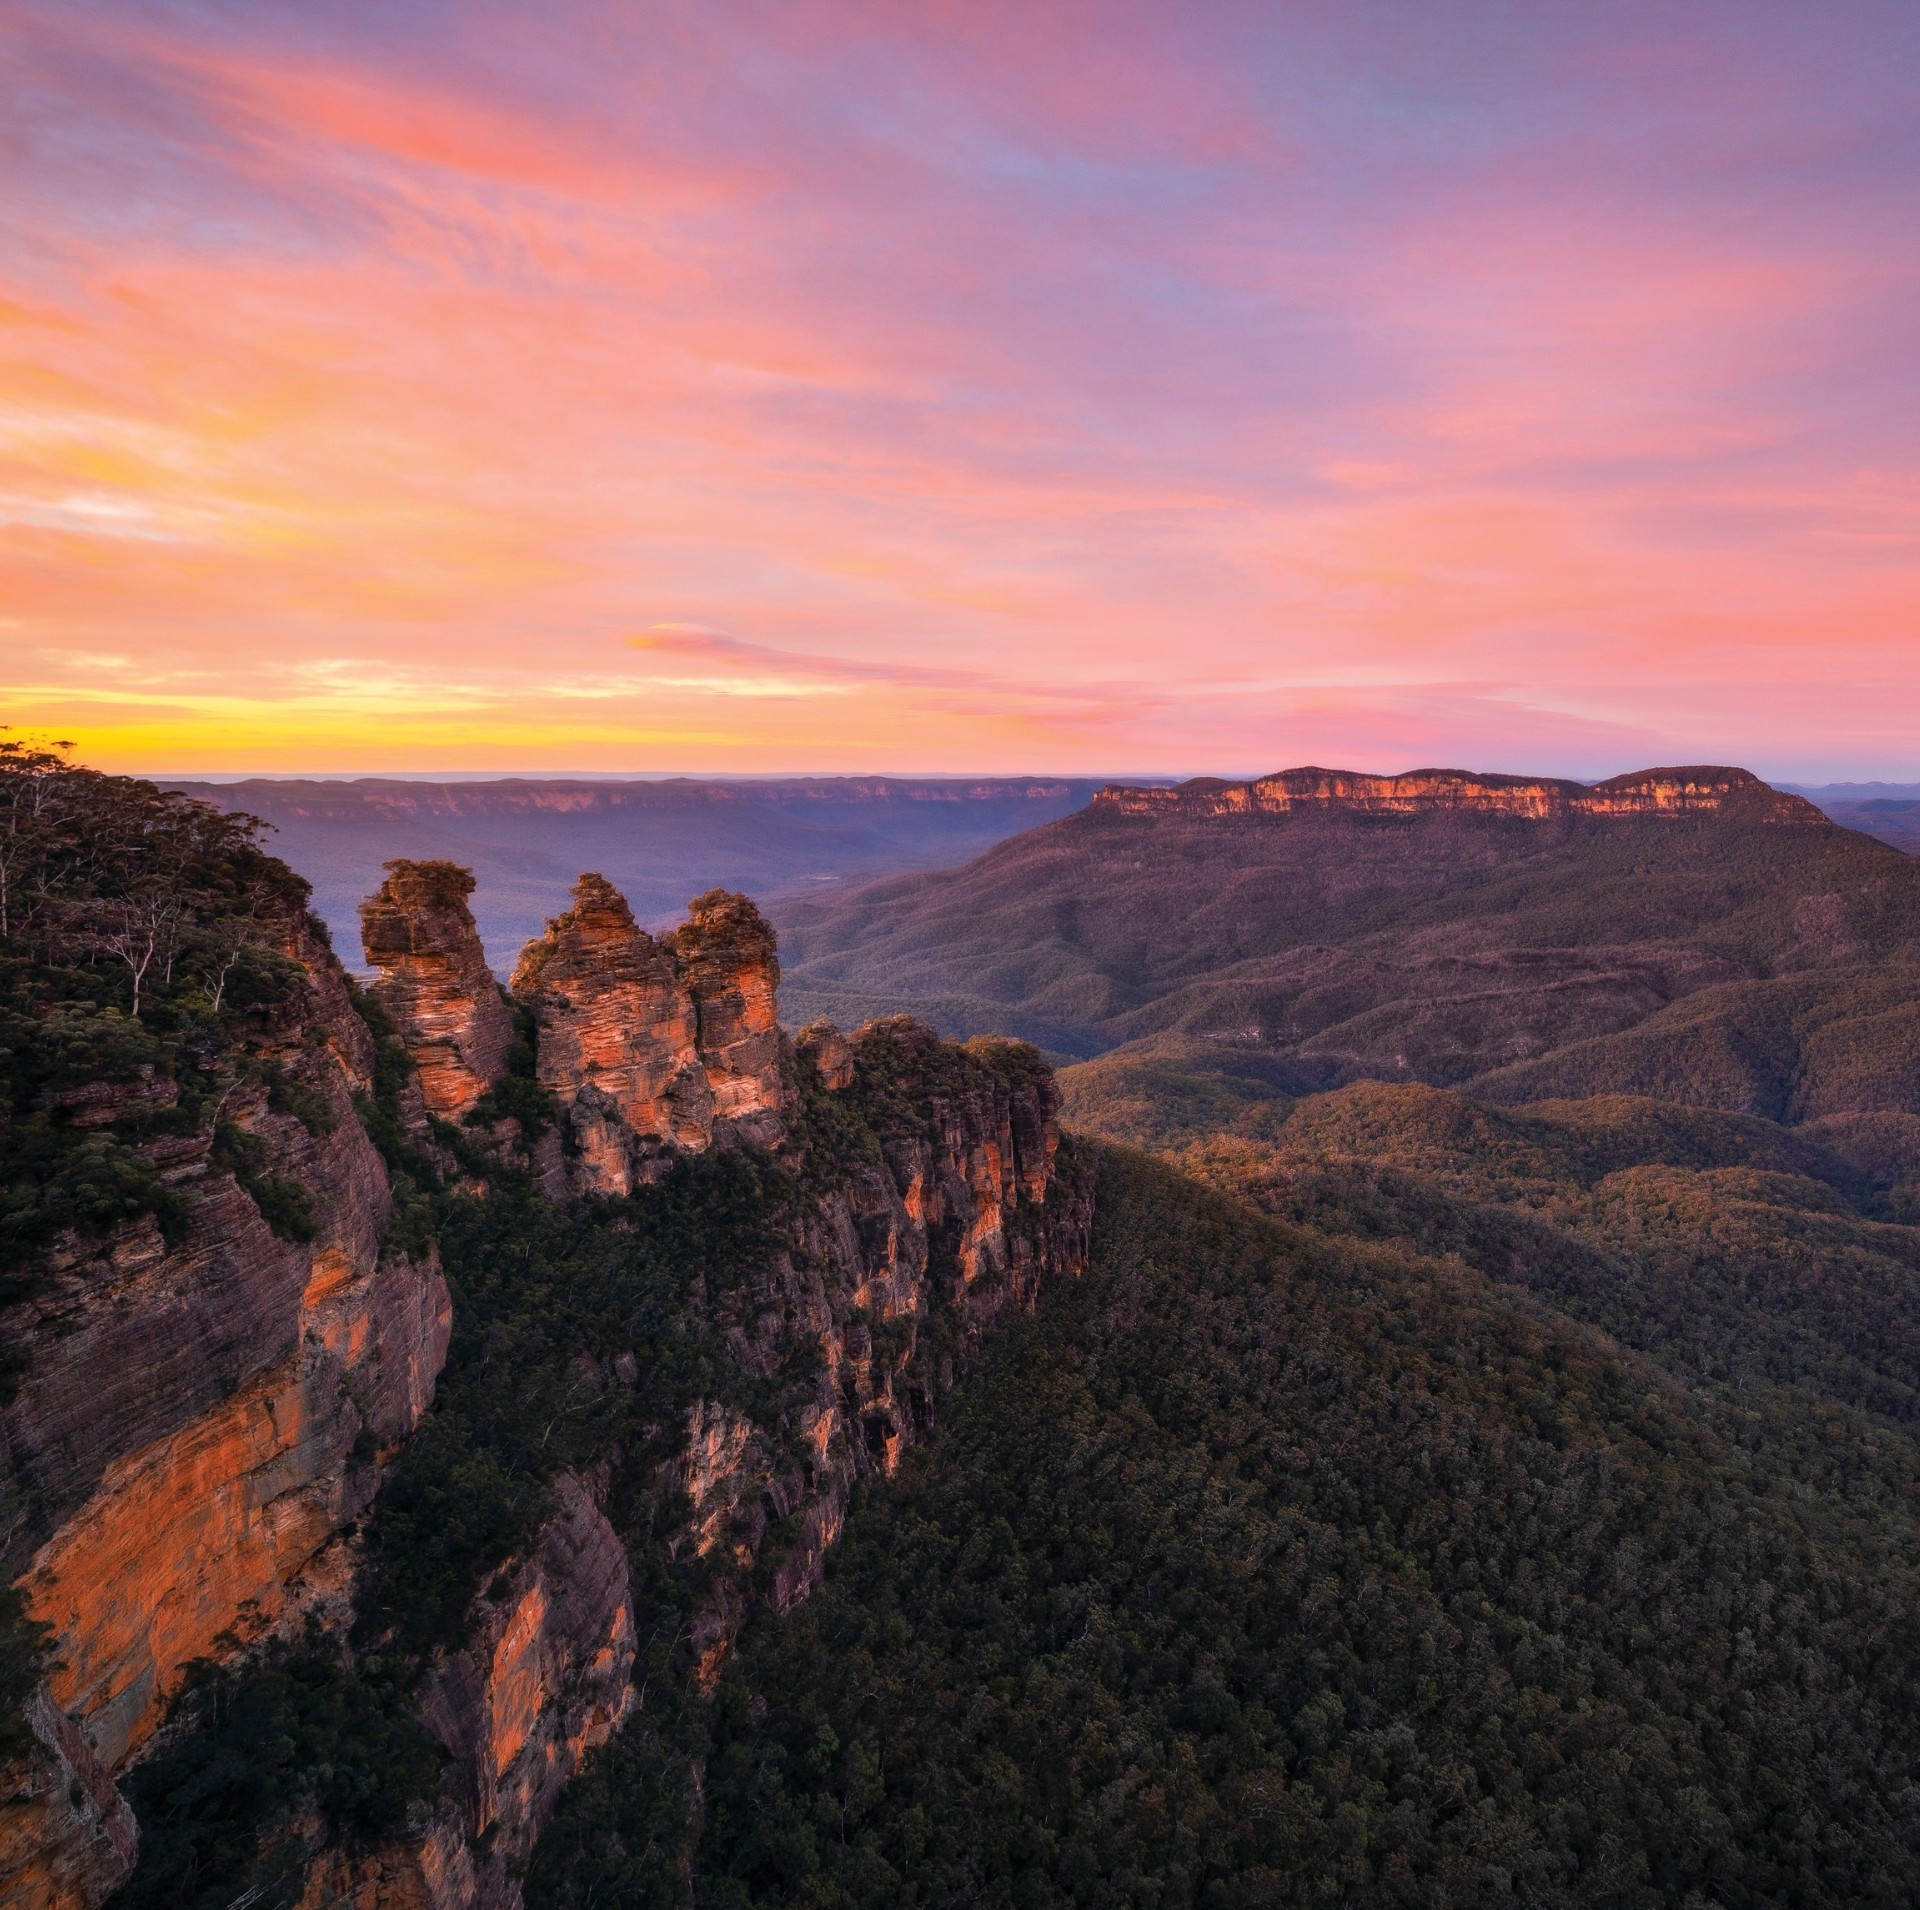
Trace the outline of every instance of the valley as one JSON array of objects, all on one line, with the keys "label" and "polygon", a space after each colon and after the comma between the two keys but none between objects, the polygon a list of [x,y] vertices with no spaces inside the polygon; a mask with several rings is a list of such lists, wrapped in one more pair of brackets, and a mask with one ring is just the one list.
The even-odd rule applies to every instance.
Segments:
[{"label": "valley", "polygon": [[1920,1521],[1920,894],[1908,859],[1735,770],[1653,771],[1603,784],[1294,772],[1249,783],[1116,790],[958,867],[774,908],[707,887],[662,929],[605,873],[584,873],[499,982],[476,873],[441,857],[392,858],[360,908],[356,982],[288,869],[234,816],[10,746],[0,770],[22,844],[9,868],[3,1463],[10,1589],[0,1609],[0,1899],[47,1909],[549,1910],[582,1905],[1897,1904],[1920,1892]]}]

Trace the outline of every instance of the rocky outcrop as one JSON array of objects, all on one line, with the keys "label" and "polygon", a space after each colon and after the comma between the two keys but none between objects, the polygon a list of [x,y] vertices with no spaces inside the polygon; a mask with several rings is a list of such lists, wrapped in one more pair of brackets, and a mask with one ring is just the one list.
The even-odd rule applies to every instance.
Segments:
[{"label": "rocky outcrop", "polygon": [[575,1181],[584,1191],[623,1194],[676,1147],[703,1148],[713,1139],[714,1097],[698,1049],[698,1012],[674,951],[638,928],[621,894],[597,874],[585,874],[576,885],[573,908],[549,923],[546,933],[524,950],[512,979],[513,994],[533,1011],[538,1029],[537,1074],[540,1084],[556,1097],[570,1126]]},{"label": "rocky outcrop", "polygon": [[822,1019],[810,1023],[795,1039],[796,1053],[813,1067],[822,1086],[831,1091],[842,1091],[851,1086],[855,1075],[853,1050],[845,1035],[830,1021]]},{"label": "rocky outcrop", "polygon": [[663,1169],[676,1150],[700,1151],[718,1140],[777,1141],[786,1094],[785,1059],[775,1003],[778,970],[772,934],[749,899],[715,890],[693,902],[687,924],[659,942],[637,926],[622,895],[597,874],[584,874],[576,885],[574,905],[523,951],[511,987],[536,1019],[538,1080],[556,1097],[569,1130],[572,1178],[581,1191],[622,1194]]},{"label": "rocky outcrop", "polygon": [[[338,966],[301,920],[288,927],[286,948],[308,976],[221,1093],[215,1130],[160,1131],[141,1147],[178,1199],[185,1221],[171,1243],[149,1217],[97,1240],[58,1244],[30,1296],[0,1319],[27,1362],[17,1394],[0,1417],[0,1474],[18,1514],[7,1559],[34,1617],[53,1628],[48,1700],[100,1771],[117,1772],[154,1732],[188,1665],[286,1621],[324,1577],[322,1554],[373,1495],[379,1452],[399,1444],[427,1406],[447,1347],[451,1307],[438,1267],[381,1250],[391,1200],[384,1168],[354,1114],[353,1095],[370,1087],[371,1039],[349,1005]],[[276,1233],[249,1188],[305,1191],[307,1224]],[[0,1805],[0,1845],[16,1836],[31,1795]],[[95,1881],[73,1902],[97,1901],[108,1864],[95,1850]]]},{"label": "rocky outcrop", "polygon": [[1529,778],[1439,769],[1383,777],[1314,768],[1293,769],[1239,784],[1201,777],[1170,788],[1112,785],[1095,794],[1092,807],[1129,815],[1206,817],[1240,815],[1282,815],[1334,810],[1381,815],[1484,814],[1543,821],[1573,818],[1667,817],[1740,811],[1761,822],[1824,823],[1823,814],[1805,799],[1776,791],[1746,770],[1718,766],[1654,769],[1626,774],[1591,786],[1561,779]]},{"label": "rocky outcrop", "polygon": [[[983,1041],[964,1054],[905,1017],[863,1029],[852,1043],[825,1027],[810,1030],[809,1052],[846,1050],[845,1091],[857,1113],[884,1132],[883,1105],[906,1099],[929,1117],[886,1138],[878,1160],[854,1169],[805,1213],[789,1250],[778,1258],[728,1335],[736,1358],[747,1372],[776,1372],[796,1343],[819,1347],[814,1394],[788,1415],[805,1462],[796,1464],[772,1433],[713,1400],[696,1403],[671,1481],[691,1505],[692,1519],[669,1543],[736,1566],[738,1582],[721,1573],[714,1602],[695,1629],[704,1669],[715,1667],[745,1607],[745,1572],[757,1566],[766,1597],[779,1609],[800,1602],[818,1583],[826,1553],[841,1529],[852,1487],[868,1472],[888,1472],[933,1423],[937,1396],[953,1378],[953,1350],[973,1343],[1007,1308],[1031,1304],[1044,1278],[1076,1276],[1085,1266],[1091,1218],[1090,1191],[1078,1171],[1060,1171],[1059,1092],[1051,1071],[1022,1044]],[[765,1555],[774,1527],[782,1530],[778,1557]]]},{"label": "rocky outcrop", "polygon": [[27,1716],[39,1749],[21,1765],[0,1773],[0,1903],[46,1910],[87,1910],[103,1901],[131,1869],[137,1849],[137,1832],[132,1813],[87,1741],[42,1686],[30,1704]]},{"label": "rocky outcrop", "polygon": [[716,1121],[731,1123],[735,1132],[767,1144],[779,1137],[779,1115],[785,1101],[784,1045],[778,1022],[776,995],[779,973],[774,933],[748,897],[713,889],[689,904],[689,919],[671,938],[687,977],[698,1019],[698,1048],[713,1093]]},{"label": "rocky outcrop", "polygon": [[367,962],[379,973],[371,991],[392,1018],[417,1070],[426,1113],[456,1121],[504,1077],[514,1033],[512,1016],[488,968],[481,939],[466,900],[475,885],[471,872],[447,861],[389,861],[381,888],[361,906],[362,940]]},{"label": "rocky outcrop", "polygon": [[569,1474],[557,1481],[554,1510],[526,1558],[502,1566],[476,1601],[469,1643],[435,1662],[423,1690],[420,1714],[450,1756],[441,1803],[420,1835],[398,1846],[355,1858],[331,1852],[310,1870],[302,1910],[341,1902],[382,1910],[517,1910],[522,1901],[518,1878],[563,1789],[589,1751],[606,1741],[636,1702],[631,1677],[636,1645],[627,1553],[583,1482]]}]

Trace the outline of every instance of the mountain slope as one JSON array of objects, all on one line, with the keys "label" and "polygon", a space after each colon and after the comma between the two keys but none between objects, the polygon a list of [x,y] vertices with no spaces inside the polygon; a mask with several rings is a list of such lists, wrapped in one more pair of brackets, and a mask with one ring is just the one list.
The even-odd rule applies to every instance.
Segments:
[{"label": "mountain slope", "polygon": [[[1887,1419],[1854,1420],[1783,1392],[1759,1406],[1651,1360],[1464,1262],[1367,1223],[1366,1199],[1322,1198],[1312,1227],[1279,1223],[1132,1154],[1102,1154],[1091,1267],[1001,1338],[957,1396],[939,1440],[857,1504],[824,1592],[799,1613],[749,1624],[698,1739],[699,1799],[687,1853],[695,1902],[778,1905],[1887,1903],[1920,1890],[1920,1620],[1912,1438]],[[534,1864],[530,1904],[620,1901],[650,1834],[607,1767],[581,1785]]]},{"label": "mountain slope", "polygon": [[[1920,864],[1737,770],[1690,770],[1621,778],[1594,791],[1445,772],[1385,780],[1303,771],[1249,785],[1188,784],[1177,791],[1107,791],[1086,810],[1002,844],[959,870],[889,878],[849,893],[791,903],[778,910],[790,1005],[848,1020],[910,1005],[952,1031],[1008,1030],[1075,1057],[1166,1034],[1237,1043],[1289,1062],[1299,1092],[1365,1076],[1454,1083],[1638,1025],[1677,1000],[1718,984],[1920,957]],[[1263,805],[1258,793],[1292,778],[1312,785]]]},{"label": "mountain slope", "polygon": [[1795,786],[1793,791],[1813,801],[1837,822],[1885,841],[1908,853],[1920,853],[1920,786],[1880,783]]}]

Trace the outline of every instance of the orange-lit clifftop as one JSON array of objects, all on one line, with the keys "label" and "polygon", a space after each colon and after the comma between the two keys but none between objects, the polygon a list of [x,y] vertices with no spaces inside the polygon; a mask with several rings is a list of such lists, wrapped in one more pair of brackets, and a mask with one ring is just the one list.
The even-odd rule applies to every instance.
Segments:
[{"label": "orange-lit clifftop", "polygon": [[1305,766],[1238,783],[1200,777],[1171,788],[1112,785],[1095,794],[1093,807],[1133,815],[1223,816],[1241,814],[1279,815],[1323,809],[1389,816],[1460,812],[1530,818],[1667,816],[1737,811],[1784,824],[1826,820],[1806,799],[1776,791],[1745,769],[1698,765],[1631,772],[1591,786],[1571,781],[1430,768],[1387,777]]},{"label": "orange-lit clifftop", "polygon": [[538,1080],[558,1100],[573,1143],[573,1180],[585,1191],[624,1194],[679,1149],[704,1150],[718,1136],[769,1143],[778,1139],[788,1071],[774,1003],[779,971],[773,937],[750,899],[716,890],[694,900],[686,924],[659,941],[637,927],[625,899],[600,874],[580,876],[571,909],[549,923],[545,934],[527,945],[514,971],[513,992],[533,1013],[538,1033]]},{"label": "orange-lit clifftop", "polygon": [[484,950],[466,899],[475,885],[471,872],[449,862],[390,861],[382,888],[361,906],[362,938],[367,961],[380,973],[372,991],[400,1028],[416,1068],[427,1113],[450,1119],[461,1117],[503,1073],[513,1036],[512,1017],[488,971]]}]

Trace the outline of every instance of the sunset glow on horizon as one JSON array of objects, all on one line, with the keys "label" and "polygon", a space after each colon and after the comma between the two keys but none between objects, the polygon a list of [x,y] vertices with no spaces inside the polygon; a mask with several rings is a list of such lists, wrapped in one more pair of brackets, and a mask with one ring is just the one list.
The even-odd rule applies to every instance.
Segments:
[{"label": "sunset glow on horizon", "polygon": [[1920,12],[1901,4],[1185,6],[662,5],[28,4],[0,10],[0,720],[127,771],[1259,771],[1311,760],[1377,771],[1435,764],[1593,776],[1664,762],[1739,762],[1778,779],[1920,778]]}]

